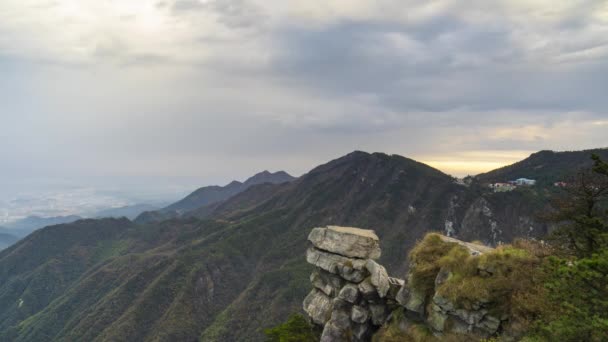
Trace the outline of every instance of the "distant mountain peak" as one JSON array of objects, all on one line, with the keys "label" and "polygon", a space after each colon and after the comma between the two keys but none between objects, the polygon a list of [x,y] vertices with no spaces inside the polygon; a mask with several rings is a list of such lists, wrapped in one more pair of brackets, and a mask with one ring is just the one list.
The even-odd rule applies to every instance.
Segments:
[{"label": "distant mountain peak", "polygon": [[144,212],[134,220],[139,223],[146,223],[165,220],[168,219],[178,217],[190,211],[203,207],[222,202],[246,190],[255,185],[267,183],[278,184],[292,181],[296,179],[284,171],[279,171],[274,173],[264,170],[247,179],[245,182],[233,181],[225,186],[208,186],[200,188],[190,194],[183,199],[160,210]]},{"label": "distant mountain peak", "polygon": [[243,183],[248,186],[264,183],[282,183],[291,181],[296,178],[283,171],[278,171],[273,173],[267,170],[258,173],[248,179]]}]

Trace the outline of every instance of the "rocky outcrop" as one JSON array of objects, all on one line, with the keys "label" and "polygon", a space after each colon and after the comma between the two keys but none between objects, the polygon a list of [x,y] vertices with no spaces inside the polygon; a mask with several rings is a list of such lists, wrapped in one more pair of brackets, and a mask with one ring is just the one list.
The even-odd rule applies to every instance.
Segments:
[{"label": "rocky outcrop", "polygon": [[403,284],[402,280],[390,278],[385,268],[374,260],[380,257],[379,239],[373,231],[347,227],[331,226],[313,229],[309,236],[309,241],[314,245],[307,250],[307,262],[317,267],[309,277],[314,288],[306,298],[303,305],[304,309],[314,323],[323,327],[321,342],[360,341],[369,341],[374,332],[386,321],[390,313],[397,305],[395,296]]},{"label": "rocky outcrop", "polygon": [[350,227],[330,226],[326,228],[314,228],[307,239],[313,244],[315,248],[348,257],[352,258],[369,259],[376,259],[380,257],[381,253],[378,237],[373,231]]},{"label": "rocky outcrop", "polygon": [[[467,334],[482,337],[495,336],[509,317],[494,310],[491,303],[482,299],[466,307],[457,304],[442,296],[438,290],[452,275],[448,268],[443,268],[435,275],[434,288],[430,293],[406,284],[412,283],[412,274],[407,275],[408,281],[390,277],[384,267],[375,261],[381,255],[378,238],[372,230],[330,226],[325,228],[314,228],[310,234],[309,239],[312,244],[307,253],[307,261],[316,267],[310,277],[313,289],[304,301],[304,309],[313,323],[322,327],[321,342],[362,341],[370,341],[375,331],[390,319],[391,312],[400,307],[405,313],[401,319],[408,321],[401,325],[407,326],[412,322],[426,325],[437,337],[448,333]],[[473,258],[493,252],[493,248],[473,243],[469,243],[445,236],[439,236],[441,242],[464,247]],[[479,273],[486,276],[491,276],[492,271],[479,269]]]}]

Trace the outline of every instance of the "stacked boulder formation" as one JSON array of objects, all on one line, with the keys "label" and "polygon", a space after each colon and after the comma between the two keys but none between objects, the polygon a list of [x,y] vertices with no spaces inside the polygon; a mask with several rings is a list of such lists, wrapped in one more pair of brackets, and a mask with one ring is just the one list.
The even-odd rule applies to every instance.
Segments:
[{"label": "stacked boulder formation", "polygon": [[[348,342],[370,341],[375,332],[385,323],[405,328],[414,323],[426,325],[435,336],[453,333],[464,334],[486,338],[496,335],[498,331],[503,331],[510,318],[508,314],[499,312],[491,303],[481,300],[470,307],[465,307],[452,302],[439,294],[439,287],[453,275],[447,268],[441,268],[436,276],[433,293],[426,293],[407,285],[403,280],[389,277],[385,268],[376,262],[381,254],[378,238],[374,231],[348,227],[329,226],[324,228],[314,228],[307,239],[313,244],[307,251],[307,262],[315,266],[310,278],[313,289],[304,300],[303,307],[313,323],[322,328],[321,342]],[[443,242],[457,244],[466,248],[472,257],[494,252],[493,248],[466,242],[444,236],[439,236]],[[492,270],[479,270],[480,274],[491,276]],[[392,312],[400,308],[403,315],[392,316]],[[411,282],[411,272],[406,278]]]},{"label": "stacked boulder formation", "polygon": [[316,267],[310,278],[313,289],[303,302],[304,309],[314,323],[323,327],[321,342],[360,341],[369,341],[373,333],[386,322],[389,314],[398,304],[395,299],[397,293],[403,285],[403,281],[389,277],[385,268],[376,262],[381,254],[378,236],[372,231],[349,227],[330,226],[325,228],[314,228],[307,239],[313,244],[307,251],[307,262]]}]

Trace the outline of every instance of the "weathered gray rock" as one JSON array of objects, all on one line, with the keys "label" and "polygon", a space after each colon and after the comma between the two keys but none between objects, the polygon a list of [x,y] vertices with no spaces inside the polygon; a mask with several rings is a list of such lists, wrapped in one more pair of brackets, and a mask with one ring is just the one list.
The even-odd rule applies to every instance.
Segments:
[{"label": "weathered gray rock", "polygon": [[365,279],[360,283],[358,285],[359,290],[364,298],[367,300],[371,300],[379,297],[377,293],[377,291],[375,287],[372,283],[371,281],[371,277],[368,277]]},{"label": "weathered gray rock", "polygon": [[365,279],[368,274],[368,272],[365,267],[366,261],[361,259],[353,259],[330,253],[319,250],[313,247],[312,247],[307,250],[307,262],[322,269],[331,273],[339,275],[346,280],[354,283],[358,283]]},{"label": "weathered gray rock", "polygon": [[346,284],[340,291],[338,297],[340,299],[342,299],[350,303],[355,303],[359,300],[360,294],[357,285],[351,284]]},{"label": "weathered gray rock", "polygon": [[385,298],[390,288],[390,286],[388,274],[385,268],[374,261],[370,259],[371,260],[367,260],[366,267],[370,275],[370,279],[372,284],[377,290],[380,297]]},{"label": "weathered gray rock", "polygon": [[449,312],[454,311],[454,307],[453,303],[446,298],[438,294],[436,294],[433,298],[433,302],[444,312]]},{"label": "weathered gray rock", "polygon": [[367,342],[371,340],[371,336],[373,332],[373,331],[372,327],[368,324],[354,324],[353,328],[352,329],[352,338],[353,342]]},{"label": "weathered gray rock", "polygon": [[449,332],[454,333],[461,334],[470,333],[472,329],[470,325],[460,319],[456,317],[450,316],[448,316],[448,322],[450,323],[446,323],[446,326],[450,328],[448,328]]},{"label": "weathered gray rock", "polygon": [[397,301],[396,300],[397,294],[404,286],[404,281],[405,280],[396,278],[390,277],[389,278],[389,283],[390,287],[386,297],[389,299]]},{"label": "weathered gray rock", "polygon": [[332,322],[330,322],[325,325],[321,337],[320,342],[351,342],[347,335],[347,333],[345,330],[338,327]]},{"label": "weathered gray rock", "polygon": [[439,286],[440,286],[444,283],[451,277],[451,273],[445,268],[441,268],[439,272],[436,277],[435,282],[435,290],[437,290]]},{"label": "weathered gray rock", "polygon": [[478,311],[474,311],[462,309],[456,309],[454,312],[455,316],[459,317],[470,325],[477,325],[487,313],[487,310],[482,309]]},{"label": "weathered gray rock", "polygon": [[487,315],[475,326],[483,330],[489,334],[490,335],[492,335],[497,332],[500,326],[501,322],[501,320],[495,317],[490,315]]},{"label": "weathered gray rock", "polygon": [[320,290],[330,297],[336,297],[343,286],[345,282],[342,278],[338,276],[318,268],[316,268],[310,276],[310,280],[313,286]]},{"label": "weathered gray rock", "polygon": [[305,299],[303,303],[303,309],[313,321],[315,323],[320,325],[324,325],[330,320],[333,308],[332,299],[317,289],[313,289]]},{"label": "weathered gray rock", "polygon": [[431,328],[435,331],[439,332],[443,332],[444,331],[447,319],[447,314],[443,313],[439,308],[435,308],[434,304],[432,311],[431,309],[428,315],[427,322]]},{"label": "weathered gray rock", "polygon": [[441,240],[445,242],[454,243],[458,244],[468,249],[470,254],[475,256],[480,255],[494,251],[495,249],[487,246],[463,241],[451,237],[440,235]]},{"label": "weathered gray rock", "polygon": [[397,294],[396,298],[397,302],[403,306],[408,310],[420,315],[424,315],[425,309],[425,294],[421,291],[411,288],[406,285],[405,284]]},{"label": "weathered gray rock", "polygon": [[371,313],[371,319],[373,324],[377,326],[381,326],[385,323],[387,319],[389,314],[387,306],[383,304],[370,304],[369,308]]},{"label": "weathered gray rock", "polygon": [[379,245],[379,240],[376,234],[371,230],[366,230],[357,228],[347,227],[330,226],[326,228],[314,228],[311,232],[308,238],[316,248],[333,253],[353,258],[368,259],[366,258],[376,259],[380,257],[381,253]]},{"label": "weathered gray rock", "polygon": [[351,326],[351,322],[350,318],[351,316],[351,312],[350,308],[343,307],[341,308],[335,308],[333,311],[329,322],[340,329],[345,331],[350,330]]},{"label": "weathered gray rock", "polygon": [[359,324],[363,324],[367,322],[369,319],[371,314],[370,314],[369,310],[363,307],[356,305],[352,307],[351,319],[352,321]]}]

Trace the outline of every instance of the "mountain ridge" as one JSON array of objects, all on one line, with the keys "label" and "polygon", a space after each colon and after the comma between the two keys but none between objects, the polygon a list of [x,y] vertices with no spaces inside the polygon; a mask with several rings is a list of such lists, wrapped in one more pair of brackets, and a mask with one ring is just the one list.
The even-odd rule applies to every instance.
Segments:
[{"label": "mountain ridge", "polygon": [[[291,313],[301,311],[301,301],[309,290],[310,267],[305,262],[306,239],[311,228],[329,225],[353,226],[375,230],[380,238],[383,252],[380,261],[392,275],[405,274],[408,268],[407,255],[412,246],[428,232],[437,231],[466,240],[480,240],[492,245],[508,242],[517,237],[541,237],[550,228],[534,220],[534,212],[541,209],[546,194],[544,188],[528,188],[506,193],[495,193],[476,181],[468,187],[457,183],[454,178],[429,166],[401,156],[356,151],[318,166],[292,182],[256,185],[225,200],[195,210],[192,215],[156,222],[136,224],[118,220],[86,220],[67,225],[46,228],[0,253],[0,305],[0,340],[29,341],[51,336],[51,340],[115,340],[176,341],[200,339],[206,341],[259,341],[263,339],[260,328],[275,325]],[[65,253],[44,254],[47,248],[40,248],[38,255],[57,262],[45,263],[28,255],[25,247],[44,246],[46,234],[50,234],[46,240],[59,239],[69,231],[107,230],[107,234],[95,241],[94,237],[74,237]],[[65,290],[49,293],[38,286],[42,279]],[[40,303],[24,313],[16,304],[25,295],[28,303]]]},{"label": "mountain ridge", "polygon": [[224,201],[254,185],[266,183],[281,183],[293,181],[295,178],[283,171],[278,171],[274,173],[265,170],[254,175],[243,182],[233,181],[224,186],[207,186],[199,188],[184,198],[159,210],[153,211],[148,211],[141,214],[135,219],[135,222],[142,223],[154,222],[172,218],[176,218],[190,211]]}]

